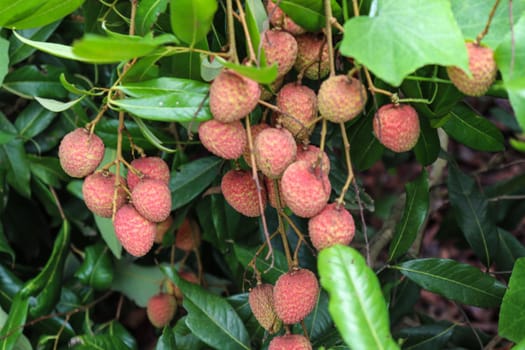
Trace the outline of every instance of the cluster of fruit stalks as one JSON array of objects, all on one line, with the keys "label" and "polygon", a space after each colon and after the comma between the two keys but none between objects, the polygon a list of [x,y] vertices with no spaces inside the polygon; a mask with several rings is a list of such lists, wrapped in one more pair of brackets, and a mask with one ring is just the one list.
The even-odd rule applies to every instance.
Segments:
[{"label": "cluster of fruit stalks", "polygon": [[[254,81],[228,69],[221,71],[211,84],[209,102],[213,119],[199,125],[199,137],[204,147],[217,156],[231,160],[243,157],[252,170],[242,170],[240,166],[227,172],[222,178],[221,189],[226,201],[241,214],[251,217],[259,217],[268,203],[284,216],[283,208],[288,207],[297,217],[308,218],[308,232],[311,243],[318,250],[337,244],[349,245],[355,234],[354,220],[342,201],[345,192],[333,203],[328,203],[331,191],[329,177],[330,161],[323,149],[323,134],[320,147],[309,144],[309,137],[317,121],[338,123],[343,125],[361,114],[367,102],[367,89],[355,76],[357,68],[344,75],[335,75],[327,39],[323,34],[307,33],[280,10],[270,0],[266,5],[273,28],[260,35],[268,64],[278,64],[278,75],[270,93]],[[128,169],[127,178],[117,176],[109,171],[114,162],[96,171],[104,155],[104,146],[101,139],[86,129],[79,128],[65,136],[59,147],[59,156],[62,167],[72,177],[85,178],[82,189],[85,204],[94,214],[112,219],[116,236],[126,251],[137,257],[144,256],[171,226],[171,194],[168,186],[170,174],[168,165],[159,157],[141,157],[129,163],[121,159]],[[272,339],[270,349],[277,349],[287,344],[300,344],[301,349],[312,349],[308,339],[300,335],[289,334],[289,325],[301,322],[314,308],[319,291],[318,280],[312,272],[298,266],[296,254],[292,260],[285,235],[283,241],[290,271],[279,278],[274,286],[262,283],[253,260],[251,264],[257,275],[257,286],[250,291],[249,299],[253,314],[270,334],[279,331],[283,323],[286,327],[286,335]],[[393,101],[377,109],[373,122],[374,134],[383,145],[394,152],[404,152],[413,148],[418,140],[420,131],[418,114],[411,105],[400,103],[395,94],[387,93]],[[494,81],[497,70],[491,50],[480,45],[478,41],[466,43],[471,76],[456,67],[447,67],[450,79],[459,90],[468,95],[477,96],[484,94]],[[175,313],[176,295],[174,291],[153,296],[148,305],[148,314],[154,325],[160,327],[168,323]],[[251,125],[247,117],[260,103],[274,112],[273,122]],[[301,83],[303,77],[313,80],[324,79],[317,93]],[[285,75],[293,68],[297,69],[299,80],[284,84]],[[306,242],[304,236],[297,230],[300,244]],[[263,101],[273,99],[275,94],[276,106]],[[382,92],[373,87],[369,81],[371,92]],[[189,246],[195,247],[190,233]],[[241,119],[246,121],[246,129],[242,126]],[[269,240],[265,243],[271,252]]]}]

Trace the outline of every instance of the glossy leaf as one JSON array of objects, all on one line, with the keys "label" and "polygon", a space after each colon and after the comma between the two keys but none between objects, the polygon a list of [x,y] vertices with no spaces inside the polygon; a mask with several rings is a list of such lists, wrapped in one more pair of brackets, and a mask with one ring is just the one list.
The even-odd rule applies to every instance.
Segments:
[{"label": "glossy leaf", "polygon": [[254,67],[237,64],[230,62],[219,60],[224,67],[231,69],[246,77],[251,79],[262,84],[269,84],[275,81],[277,77],[278,73],[277,64],[271,66],[261,67]]},{"label": "glossy leaf", "polygon": [[410,260],[393,267],[417,284],[423,288],[463,304],[481,307],[496,307],[500,305],[506,288],[502,283],[489,275],[485,274],[475,267],[448,259],[430,258]]},{"label": "glossy leaf", "polygon": [[[266,58],[263,50],[261,46],[261,35],[265,30],[269,29],[269,22],[265,8],[262,0],[247,0],[245,8],[246,12],[246,20],[252,45],[258,57],[258,59],[262,66],[266,66]],[[210,63],[207,58],[203,63],[207,62],[211,66],[217,62]]]},{"label": "glossy leaf", "polygon": [[[27,156],[29,163],[31,174],[40,180],[47,185],[50,185],[56,187],[60,187],[60,181],[66,181],[70,178],[65,173],[62,168],[58,159],[54,157],[41,157],[29,154]],[[56,204],[54,201],[53,204],[56,208]]]},{"label": "glossy leaf", "polygon": [[[352,18],[344,24],[344,35],[340,50],[343,55],[352,57],[369,68],[373,73],[386,82],[394,86],[399,86],[406,76],[424,65],[437,64],[446,66],[453,65],[468,70],[468,64],[467,55],[462,34],[455,21],[450,6],[450,2],[445,0],[433,1],[407,0],[403,2],[402,11],[399,6],[399,2],[392,0],[384,0],[378,2],[377,14],[373,17],[360,16]],[[389,61],[383,58],[390,57]],[[439,27],[439,31],[434,30]]]},{"label": "glossy leaf", "polygon": [[156,345],[155,350],[169,350],[176,349],[175,339],[173,330],[171,327],[167,326],[163,329],[162,335],[159,338]]},{"label": "glossy leaf", "polygon": [[150,297],[158,293],[160,285],[165,277],[158,267],[154,266],[145,266],[137,265],[123,259],[117,262],[115,265],[114,279],[110,289],[121,292],[136,303],[140,307],[146,307]]},{"label": "glossy leaf", "polygon": [[7,74],[9,67],[9,58],[8,54],[9,48],[9,41],[6,40],[2,38],[0,38],[0,84],[3,82],[4,78]]},{"label": "glossy leaf", "polygon": [[24,37],[20,34],[13,30],[13,33],[20,41],[29,46],[52,55],[63,58],[73,60],[81,61],[86,62],[90,62],[89,59],[83,57],[75,54],[71,46],[61,44],[44,42],[45,41],[32,40]]},{"label": "glossy leaf", "polygon": [[[32,47],[23,43],[14,35],[10,37],[9,58],[11,66],[22,61],[34,53],[35,49]],[[31,40],[40,41],[44,41],[48,39],[58,27],[61,21],[56,21],[45,26],[36,28],[21,30],[19,31],[20,35],[27,38]]]},{"label": "glossy leaf", "polygon": [[346,246],[337,245],[321,250],[318,257],[318,267],[321,285],[329,294],[329,311],[341,335],[348,346],[357,349],[400,349],[393,339],[390,333],[387,307],[381,291],[379,282],[375,274],[366,264],[365,260],[356,249]]},{"label": "glossy leaf", "polygon": [[44,130],[51,124],[56,116],[56,114],[43,108],[37,102],[33,101],[18,115],[15,121],[15,126],[17,127],[19,135],[25,140],[30,139],[41,133]]},{"label": "glossy leaf", "polygon": [[85,0],[70,0],[66,1],[60,0],[55,0],[37,1],[31,0],[27,1],[21,0],[10,1],[4,0],[0,4],[0,26],[3,27],[22,29],[38,27],[46,25],[64,17],[80,7]]},{"label": "glossy leaf", "polygon": [[389,260],[394,260],[406,253],[413,243],[427,216],[430,204],[429,192],[428,175],[424,170],[421,175],[414,181],[406,184],[406,199],[404,211],[401,220],[396,226],[394,236],[389,251]]},{"label": "glossy leaf", "polygon": [[176,149],[172,149],[167,147],[163,145],[163,143],[153,132],[142,120],[142,119],[132,116],[133,119],[137,125],[140,129],[145,138],[153,145],[157,148],[165,152],[170,153],[176,152]]},{"label": "glossy leaf", "polygon": [[136,18],[135,29],[138,35],[145,35],[150,31],[157,20],[158,16],[166,10],[169,0],[142,0],[137,8]]},{"label": "glossy leaf", "polygon": [[109,218],[103,218],[94,214],[95,222],[102,237],[116,258],[119,259],[121,258],[122,250],[122,246],[116,237],[114,229],[112,220]]},{"label": "glossy leaf", "polygon": [[456,326],[455,324],[450,325],[445,323],[446,324],[435,323],[437,324],[431,324],[402,329],[395,333],[395,336],[403,340],[403,349],[410,350],[427,350],[442,349],[450,339]]},{"label": "glossy leaf", "polygon": [[[265,271],[261,275],[262,279],[267,282],[273,284],[280,276],[288,271],[288,266],[285,257],[283,253],[274,249],[274,258],[275,258],[273,266],[271,266],[271,256],[269,259],[265,259],[268,252],[266,248],[257,256],[256,263],[257,271]],[[251,272],[251,268],[248,265],[255,255],[257,248],[252,248],[244,247],[240,245],[234,245],[233,249],[236,257],[240,264],[247,267]]]},{"label": "glossy leaf", "polygon": [[177,322],[173,329],[175,336],[175,342],[178,350],[198,350],[207,348],[203,342],[191,332],[186,323],[187,316],[182,316]]},{"label": "glossy leaf", "polygon": [[111,321],[105,330],[106,330],[105,334],[112,336],[117,337],[126,345],[129,350],[137,350],[138,348],[137,342],[131,333],[119,322],[114,320],[115,321]]},{"label": "glossy leaf", "polygon": [[494,260],[499,270],[504,271],[510,271],[513,267],[518,258],[525,257],[525,248],[523,244],[513,235],[509,232],[498,227],[498,250],[495,256],[494,255]]},{"label": "glossy leaf", "polygon": [[13,302],[10,308],[8,317],[4,325],[0,331],[0,350],[9,350],[14,349],[23,331],[23,326],[26,321],[29,305],[29,297],[24,297],[19,292],[14,298]]},{"label": "glossy leaf", "polygon": [[38,67],[30,65],[26,65],[9,73],[4,80],[3,88],[15,94],[24,98],[31,99],[36,96],[51,98],[65,98],[67,93],[58,80],[59,76],[63,71],[62,69],[51,66],[44,66]]},{"label": "glossy leaf", "polygon": [[[311,0],[280,0],[279,6],[294,22],[308,31],[312,32],[316,32],[325,27],[326,19],[323,5],[325,1]],[[341,20],[342,16],[340,5],[335,1],[331,0],[332,14],[336,19]]]},{"label": "glossy leaf", "polygon": [[454,165],[449,166],[448,188],[450,200],[457,222],[469,244],[478,256],[486,266],[490,266],[493,257],[498,248],[497,231],[496,227],[489,215],[488,210],[488,203],[486,198],[479,190],[475,181],[463,173]]},{"label": "glossy leaf", "polygon": [[77,350],[101,349],[124,350],[129,350],[129,347],[124,343],[120,337],[107,334],[87,334],[83,335],[75,336],[72,340],[73,344],[76,344],[70,349]]},{"label": "glossy leaf", "polygon": [[512,271],[507,291],[504,296],[499,315],[498,334],[516,343],[518,343],[525,339],[525,326],[524,322],[525,316],[525,258],[519,258],[516,262]]},{"label": "glossy leaf", "polygon": [[171,11],[170,12],[171,26],[174,33],[177,37],[186,43],[190,44],[194,44],[205,38],[211,27],[214,15],[218,8],[218,4],[216,0],[172,0],[170,6]]},{"label": "glossy leaf", "polygon": [[193,80],[187,79],[167,77],[161,77],[161,78],[145,81],[125,83],[117,88],[127,94],[128,96],[136,98],[143,97],[164,96],[173,93],[186,93],[189,95],[194,95],[201,100],[209,93],[209,84]]},{"label": "glossy leaf", "polygon": [[421,165],[427,166],[433,163],[438,158],[439,152],[441,148],[437,129],[431,127],[429,120],[425,117],[420,118],[420,129],[421,127],[420,135],[418,141],[413,150],[417,160]]},{"label": "glossy leaf", "polygon": [[83,96],[68,102],[63,102],[58,100],[39,97],[35,97],[36,101],[43,107],[47,109],[48,111],[57,112],[61,112],[71,108],[73,106],[81,101],[84,97]]},{"label": "glossy leaf", "polygon": [[91,286],[97,290],[103,290],[109,288],[114,278],[114,271],[113,262],[107,246],[100,243],[86,247],[84,251],[84,260],[81,265],[75,273],[75,277],[76,277],[85,284]]},{"label": "glossy leaf", "polygon": [[[33,350],[33,348],[31,344],[25,335],[22,334],[17,340],[16,344],[14,345],[14,349],[19,350]],[[1,307],[0,309],[0,329],[3,327],[7,319],[8,315]]]}]

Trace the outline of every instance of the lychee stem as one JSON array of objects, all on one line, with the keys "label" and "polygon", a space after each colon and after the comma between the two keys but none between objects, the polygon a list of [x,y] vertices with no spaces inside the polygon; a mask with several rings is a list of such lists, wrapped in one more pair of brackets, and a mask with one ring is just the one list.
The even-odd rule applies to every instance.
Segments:
[{"label": "lychee stem", "polygon": [[283,247],[287,261],[288,268],[291,269],[293,265],[293,262],[287,237],[285,228],[282,219],[284,215],[281,204],[279,194],[279,188],[278,184],[276,180],[274,180],[274,192],[276,200],[276,208],[278,212],[278,232],[280,233],[283,245]]},{"label": "lychee stem", "polygon": [[347,178],[344,185],[342,189],[339,197],[336,201],[337,203],[337,207],[344,205],[344,198],[354,177],[351,160],[350,151],[350,145],[344,123],[340,123],[341,134],[342,136],[344,148],[345,157],[347,168]]},{"label": "lychee stem", "polygon": [[[249,62],[254,62],[257,66],[258,64],[258,58],[254,50],[250,35],[246,21],[245,13],[244,13],[242,4],[241,4],[240,0],[236,0],[237,6],[239,13],[239,20],[242,26],[245,36],[246,43],[248,48],[249,58]],[[262,39],[261,41],[261,46],[262,44]]]},{"label": "lychee stem", "polygon": [[359,12],[359,8],[358,1],[356,0],[352,0],[353,9],[354,13],[354,16],[357,17],[360,15]]},{"label": "lychee stem", "polygon": [[[267,244],[266,240],[257,250],[254,255],[254,256],[247,266],[252,268],[253,269],[256,276],[260,274],[256,266],[257,258],[261,253],[267,245]],[[270,236],[270,241],[280,232],[278,231],[274,231]]]},{"label": "lychee stem", "polygon": [[332,15],[331,0],[324,0],[324,10],[326,19],[325,28],[325,34],[327,39],[328,51],[329,66],[330,70],[330,76],[335,76],[334,52],[332,36],[332,25],[330,21]]},{"label": "lychee stem", "polygon": [[483,31],[478,34],[474,43],[477,45],[479,45],[482,39],[488,34],[490,26],[496,10],[500,2],[500,0],[496,0],[492,8],[488,18],[487,22]]},{"label": "lychee stem", "polygon": [[226,8],[227,14],[227,19],[228,35],[229,55],[230,59],[232,59],[234,63],[239,63],[239,60],[237,54],[235,40],[235,32],[233,18],[233,7],[232,0],[226,0],[227,10]]},{"label": "lychee stem", "polygon": [[124,112],[120,110],[119,115],[119,124],[117,134],[117,148],[116,152],[115,173],[115,181],[113,198],[112,205],[112,209],[113,211],[112,216],[112,220],[114,220],[117,209],[118,190],[121,185],[120,180],[120,170],[121,160],[123,159],[122,154],[122,133],[125,127],[124,122]]}]

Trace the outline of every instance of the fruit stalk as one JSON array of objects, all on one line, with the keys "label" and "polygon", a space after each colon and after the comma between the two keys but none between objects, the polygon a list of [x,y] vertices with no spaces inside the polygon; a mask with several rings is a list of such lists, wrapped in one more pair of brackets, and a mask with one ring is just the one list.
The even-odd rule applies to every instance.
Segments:
[{"label": "fruit stalk", "polygon": [[339,197],[336,201],[339,205],[343,205],[344,201],[344,197],[349,188],[350,185],[354,177],[351,160],[350,153],[350,146],[345,126],[345,123],[340,123],[341,133],[343,141],[344,147],[345,158],[347,167],[347,178],[344,185],[342,189]]},{"label": "fruit stalk", "polygon": [[228,35],[229,52],[229,56],[231,60],[235,63],[239,63],[239,60],[237,54],[235,40],[235,32],[233,18],[233,7],[232,0],[226,0],[227,27]]},{"label": "fruit stalk", "polygon": [[482,32],[479,33],[476,38],[475,43],[477,45],[479,45],[482,39],[488,34],[490,26],[496,10],[500,2],[500,0],[496,0],[493,6],[489,15],[489,17],[485,26],[485,27]]},{"label": "fruit stalk", "polygon": [[335,74],[334,51],[333,47],[332,32],[332,25],[331,21],[332,15],[331,0],[324,0],[324,8],[326,20],[325,27],[325,33],[327,40],[328,50],[329,64],[330,72],[330,76],[334,76]]}]

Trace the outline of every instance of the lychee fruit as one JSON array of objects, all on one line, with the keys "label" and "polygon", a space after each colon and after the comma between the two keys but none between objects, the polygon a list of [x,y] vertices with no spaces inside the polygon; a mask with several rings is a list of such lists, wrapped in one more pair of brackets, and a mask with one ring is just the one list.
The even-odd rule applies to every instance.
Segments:
[{"label": "lychee fruit", "polygon": [[275,284],[273,292],[275,311],[284,324],[294,324],[303,320],[314,308],[317,302],[319,291],[319,287],[317,279],[314,273],[307,269],[299,268],[284,274],[279,277]]},{"label": "lychee fruit", "polygon": [[273,293],[273,286],[269,284],[265,283],[263,284],[259,284],[249,292],[248,301],[253,314],[261,326],[271,334],[275,333],[280,330],[282,323],[275,312],[274,308]]},{"label": "lychee fruit", "polygon": [[104,152],[105,148],[102,140],[95,134],[90,135],[89,131],[83,128],[77,128],[64,136],[59,146],[58,155],[60,163],[63,169],[69,176],[77,178],[82,178],[94,172],[104,157]]},{"label": "lychee fruit", "polygon": [[179,249],[184,251],[189,252],[200,245],[200,240],[201,240],[199,228],[196,222],[186,217],[183,221],[181,225],[178,229],[176,233],[175,240],[175,246]]},{"label": "lychee fruit", "polygon": [[496,78],[497,70],[497,66],[494,58],[494,54],[492,49],[469,41],[466,45],[469,61],[469,68],[472,74],[471,78],[461,68],[453,66],[447,68],[448,75],[453,84],[463,93],[470,96],[480,96],[485,94]]},{"label": "lychee fruit", "polygon": [[[90,211],[99,216],[109,218],[113,216],[113,204],[115,188],[115,174],[108,172],[96,172],[85,177],[82,187],[83,198],[86,205]],[[126,203],[127,194],[124,188],[125,182],[121,176],[120,181],[120,185],[117,190],[116,203],[116,211]]]},{"label": "lychee fruit", "polygon": [[174,316],[176,311],[177,305],[175,297],[173,295],[166,293],[159,293],[149,298],[147,306],[147,310],[146,308],[148,318],[154,327],[158,328],[162,328],[170,323]]},{"label": "lychee fruit", "polygon": [[222,123],[216,120],[210,120],[200,124],[198,132],[200,140],[205,148],[213,154],[225,159],[236,159],[242,155],[247,143],[247,139],[245,131],[240,121],[236,121],[229,123]]},{"label": "lychee fruit", "polygon": [[142,180],[136,185],[131,194],[131,199],[134,206],[140,214],[150,221],[158,223],[167,219],[171,210],[171,193],[169,187],[163,182],[159,180],[149,179]]},{"label": "lychee fruit", "polygon": [[267,128],[259,133],[254,142],[254,153],[258,169],[265,175],[273,179],[281,177],[281,176],[284,171],[296,158],[297,147],[294,139],[292,135],[288,130],[281,128]]},{"label": "lychee fruit", "polygon": [[[258,123],[260,124],[251,125],[250,127],[252,140],[255,140],[257,136],[258,136],[260,132],[270,127],[268,124],[264,123]],[[243,157],[247,165],[251,167],[251,158],[249,146],[247,141],[243,154]]]},{"label": "lychee fruit", "polygon": [[264,177],[265,184],[268,196],[268,201],[270,205],[274,208],[277,208],[277,194],[275,190],[275,184],[276,180],[278,182],[278,186],[280,205],[281,209],[286,207],[286,203],[282,195],[282,189],[280,184],[280,180],[275,179],[271,179],[267,177]]},{"label": "lychee fruit", "polygon": [[[143,158],[138,158],[131,161],[131,166],[142,173],[144,179],[149,178],[159,180],[169,185],[170,176],[170,172],[169,168],[167,164],[164,160],[159,157],[141,157]],[[131,192],[137,183],[142,179],[132,171],[128,171],[127,180],[128,187]]]},{"label": "lychee fruit", "polygon": [[336,203],[331,203],[326,206],[319,214],[309,219],[308,226],[309,235],[313,245],[318,250],[332,246],[336,244],[347,245],[351,242],[355,234],[355,224],[352,216],[343,206]]},{"label": "lychee fruit", "polygon": [[170,214],[167,219],[161,222],[157,223],[156,228],[156,233],[154,242],[158,244],[161,244],[165,235],[173,224],[173,218]]},{"label": "lychee fruit", "polygon": [[313,167],[319,167],[321,164],[321,172],[329,175],[330,169],[330,161],[328,155],[323,151],[321,156],[321,160],[319,163],[319,155],[321,152],[320,148],[314,145],[310,144],[306,146],[302,145],[298,145],[297,152],[297,156],[296,160],[298,161],[302,160],[305,161]]},{"label": "lychee fruit", "polygon": [[276,5],[272,0],[268,0],[266,8],[268,14],[270,18],[270,23],[274,26],[285,30],[293,35],[298,35],[302,34],[306,32],[306,30],[297,24]]},{"label": "lychee fruit", "polygon": [[[251,171],[235,170],[232,169],[223,176],[221,183],[221,190],[225,199],[235,210],[244,215],[250,217],[257,217],[261,215],[261,211],[259,205],[258,189],[252,175]],[[263,186],[261,186],[261,193],[263,208],[266,206],[267,199],[265,190]]]},{"label": "lychee fruit", "polygon": [[117,211],[113,224],[115,231],[115,235],[127,252],[136,257],[141,257],[148,253],[152,247],[154,242],[156,231],[156,224],[146,219],[130,204],[126,204]]},{"label": "lychee fruit", "polygon": [[287,205],[295,215],[305,218],[309,218],[319,213],[325,206],[330,196],[331,189],[331,185],[327,175],[318,168],[314,168],[308,163],[304,161],[296,161],[287,168],[282,176],[281,183],[282,196]]},{"label": "lychee fruit", "polygon": [[216,120],[224,123],[228,123],[239,120],[249,114],[256,106],[261,94],[261,89],[258,83],[235,72],[227,69],[223,69],[210,85],[210,92],[209,102],[211,113]]},{"label": "lychee fruit", "polygon": [[420,125],[418,115],[415,109],[411,106],[407,104],[403,104],[395,105],[390,103],[379,108],[373,120],[373,125],[374,133],[378,140],[387,148],[395,152],[405,152],[413,148],[417,143],[420,133]]},{"label": "lychee fruit", "polygon": [[298,51],[297,58],[294,64],[294,67],[297,72],[304,72],[305,77],[312,80],[318,80],[327,76],[329,72],[329,65],[328,46],[324,36],[311,33],[307,33],[302,35],[297,36],[296,39],[298,46]]},{"label": "lychee fruit", "polygon": [[311,343],[305,336],[297,334],[285,334],[285,335],[274,337],[271,341],[269,345],[268,350],[312,350],[312,346]]},{"label": "lychee fruit", "polygon": [[291,34],[285,31],[277,30],[266,30],[261,36],[262,48],[263,46],[267,64],[270,66],[277,62],[278,68],[278,76],[283,76],[291,70],[294,65],[297,55],[298,49],[296,40]]},{"label": "lychee fruit", "polygon": [[315,92],[307,86],[297,84],[293,82],[287,84],[282,87],[277,96],[277,107],[281,110],[280,119],[283,127],[290,131],[294,137],[300,140],[307,139],[313,128],[312,122],[314,121],[317,115],[317,97]]},{"label": "lychee fruit", "polygon": [[362,112],[367,101],[367,94],[366,89],[359,79],[354,78],[350,78],[345,75],[339,75],[335,76],[331,76],[322,83],[318,92],[318,106],[321,116],[332,122],[337,123],[346,122],[353,119]]}]

